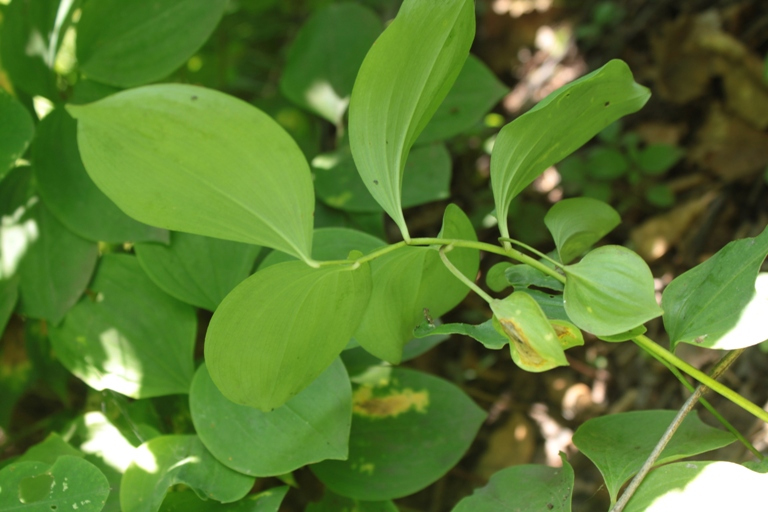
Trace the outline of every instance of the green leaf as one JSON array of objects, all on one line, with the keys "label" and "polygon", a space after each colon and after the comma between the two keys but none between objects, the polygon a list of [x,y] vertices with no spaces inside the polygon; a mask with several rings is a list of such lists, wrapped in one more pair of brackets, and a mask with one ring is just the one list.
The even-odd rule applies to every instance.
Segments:
[{"label": "green leaf", "polygon": [[88,240],[115,243],[149,241],[169,242],[167,231],[140,223],[124,213],[96,187],[83,166],[77,144],[77,124],[63,108],[57,108],[47,115],[39,124],[32,149],[33,169],[40,194],[47,206],[60,222],[73,232]]},{"label": "green leaf", "polygon": [[628,512],[644,512],[689,511],[759,510],[765,500],[765,490],[768,483],[768,475],[755,472],[733,463],[720,461],[714,462],[691,461],[671,464],[657,469],[649,474],[643,482],[624,510]]},{"label": "green leaf", "polygon": [[525,293],[533,297],[542,309],[548,319],[569,320],[569,318],[565,310],[563,294],[549,293],[540,290],[530,289],[521,289],[523,288],[517,290],[522,293]]},{"label": "green leaf", "polygon": [[249,492],[254,482],[254,478],[238,473],[228,468],[215,459],[196,436],[186,435],[169,435],[155,438],[143,444],[136,449],[133,460],[126,470],[122,478],[120,499],[123,512],[154,512],[159,510],[168,488],[179,483],[190,486],[199,496],[225,503],[239,500]]},{"label": "green leaf", "polygon": [[643,334],[648,330],[642,324],[640,326],[618,334],[607,336],[598,336],[598,338],[604,341],[611,342],[620,342],[627,341]]},{"label": "green leaf", "polygon": [[53,465],[60,456],[84,457],[84,454],[69,444],[57,433],[51,432],[44,440],[31,447],[21,456],[14,462],[18,463],[30,461],[42,462],[49,465]]},{"label": "green leaf", "polygon": [[316,114],[337,125],[341,123],[347,108],[357,72],[371,46],[383,30],[383,25],[376,13],[364,6],[352,3],[331,4],[315,12],[303,26],[288,51],[287,61],[280,80],[280,91],[294,103]]},{"label": "green leaf", "polygon": [[[367,254],[386,245],[385,241],[355,229],[335,228],[321,228],[314,231],[313,239],[312,258],[318,261],[346,260],[351,251],[358,250]],[[295,258],[285,253],[277,251],[271,251],[259,265],[259,271],[277,263],[295,260]]]},{"label": "green leaf", "polygon": [[66,313],[79,299],[91,278],[97,261],[98,249],[96,244],[85,240],[68,231],[48,210],[42,203],[36,203],[21,218],[19,222],[28,229],[29,238],[18,268],[19,281],[19,311],[31,317],[48,320],[53,324],[59,324]]},{"label": "green leaf", "polygon": [[308,464],[328,459],[346,459],[348,450],[348,441],[351,418],[351,390],[347,373],[342,363],[338,359],[306,388],[282,406],[268,413],[249,407],[235,404],[226,399],[214,384],[204,364],[198,369],[190,393],[190,407],[196,430],[202,441],[215,457],[225,465],[241,473],[259,477],[276,476],[288,473]]},{"label": "green leaf", "polygon": [[673,167],[686,153],[676,146],[661,144],[654,144],[646,147],[638,152],[635,158],[636,163],[646,174],[657,175],[664,173]]},{"label": "green leaf", "polygon": [[671,188],[666,184],[660,184],[649,187],[645,192],[645,197],[648,202],[656,206],[663,208],[667,208],[673,206],[675,202],[675,195]]},{"label": "green leaf", "polygon": [[32,118],[27,110],[17,100],[2,89],[0,89],[0,117],[3,121],[0,127],[0,179],[2,179],[18,158],[22,157],[34,135],[35,129]]},{"label": "green leaf", "polygon": [[622,152],[617,149],[608,147],[598,146],[589,152],[587,160],[585,164],[588,174],[593,178],[601,180],[614,180],[619,178],[625,174],[630,167],[630,163]]},{"label": "green leaf", "polygon": [[[599,469],[605,480],[612,502],[616,500],[619,490],[641,467],[656,445],[676,415],[677,411],[649,410],[628,412],[598,417],[589,420],[579,427],[573,437],[573,442]],[[732,434],[707,426],[694,415],[689,415],[684,420],[657,461],[656,466],[726,446],[736,440]]]},{"label": "green leaf", "polygon": [[509,237],[506,221],[511,200],[546,169],[569,155],[614,121],[641,108],[651,95],[646,88],[635,83],[627,64],[618,60],[612,60],[601,68],[559,89],[540,102],[531,110],[503,128],[496,139],[491,160],[491,180],[502,236]]},{"label": "green leaf", "polygon": [[312,382],[327,368],[344,348],[360,322],[371,295],[371,275],[367,263],[356,269],[349,265],[313,269],[297,261],[274,265],[258,272],[236,287],[224,300],[214,314],[206,334],[205,357],[211,378],[224,395],[233,402],[267,411],[280,407]]},{"label": "green leaf", "polygon": [[487,485],[474,491],[472,495],[463,499],[453,508],[451,512],[496,512],[503,510],[526,512],[543,511],[570,512],[574,483],[574,471],[561,452],[563,467],[557,468],[540,465],[522,465],[506,468],[493,475]]},{"label": "green leaf", "polygon": [[[663,319],[673,347],[680,342],[692,343],[709,348],[734,349],[753,345],[764,340],[759,338],[761,329],[738,339],[725,335],[739,325],[744,317],[745,325],[753,324],[750,318],[760,323],[765,321],[765,301],[762,307],[758,305],[766,293],[762,284],[760,293],[755,290],[756,277],[768,252],[768,227],[758,237],[732,241],[706,261],[674,279],[663,292],[662,302],[665,312]],[[746,310],[753,298],[757,301],[755,307],[762,313],[754,313]],[[725,338],[722,344],[718,343],[721,338]]]},{"label": "green leaf", "polygon": [[18,298],[18,284],[19,280],[18,276],[14,276],[7,279],[0,279],[0,338],[1,338],[16,306]]},{"label": "green leaf", "polygon": [[525,264],[509,265],[503,273],[508,284],[516,288],[526,288],[533,286],[558,291],[562,291],[564,287],[560,281],[551,276],[546,274],[535,268]]},{"label": "green leaf", "polygon": [[532,372],[542,372],[558,366],[568,366],[567,360],[557,334],[541,308],[530,295],[520,292],[515,292],[502,300],[495,299],[489,304],[493,313],[493,327],[501,334],[510,340],[510,350],[513,361],[522,369]]},{"label": "green leaf", "polygon": [[583,334],[577,327],[568,321],[556,319],[551,319],[550,323],[554,329],[561,347],[565,350],[578,346],[583,346],[584,344]]},{"label": "green leaf", "polygon": [[337,512],[341,511],[348,512],[398,512],[398,509],[392,501],[361,501],[337,495],[329,490],[325,490],[322,500],[316,503],[310,503],[306,509],[306,512]]},{"label": "green leaf", "polygon": [[310,467],[316,476],[334,492],[353,499],[374,501],[392,499],[412,494],[437,480],[456,464],[468,448],[485,417],[485,413],[457,387],[441,379],[411,370],[387,367],[381,367],[355,387],[353,398],[353,417],[348,461],[325,461]]},{"label": "green leaf", "polygon": [[471,337],[484,345],[487,349],[497,350],[502,348],[510,341],[507,337],[497,331],[493,326],[492,319],[477,325],[459,323],[453,323],[438,325],[434,325],[425,321],[420,324],[414,329],[413,334],[416,338],[423,338],[429,336],[440,334],[459,334]]},{"label": "green leaf", "polygon": [[184,233],[172,232],[169,247],[159,244],[147,243],[135,244],[135,250],[139,263],[153,282],[171,296],[195,306],[213,311],[232,289],[251,274],[256,258],[261,248],[257,246]]},{"label": "green leaf", "polygon": [[193,492],[187,491],[167,493],[159,512],[278,512],[282,502],[289,489],[287,486],[271,488],[256,495],[250,495],[234,503],[222,504],[212,500],[203,501]]},{"label": "green leaf", "polygon": [[137,220],[164,228],[276,248],[308,260],[312,239],[312,216],[314,197],[308,165],[296,143],[270,118],[257,109],[235,98],[216,91],[187,85],[162,84],[127,90],[86,106],[67,106],[78,122],[78,140],[81,155],[87,171],[98,187],[123,210]]},{"label": "green leaf", "polygon": [[474,2],[466,0],[446,0],[440,3],[405,0],[396,18],[378,39],[367,55],[357,76],[351,99],[349,119],[351,150],[363,181],[376,200],[394,220],[406,240],[410,237],[402,212],[401,194],[405,165],[410,149],[445,97],[459,74],[468,54],[474,34]]},{"label": "green leaf", "polygon": [[505,95],[509,92],[508,88],[498,80],[491,70],[478,58],[470,54],[464,64],[456,80],[445,99],[440,106],[417,140],[417,144],[421,144],[448,139],[457,135],[471,128],[482,120],[483,116]]},{"label": "green leaf", "polygon": [[653,278],[650,269],[640,256],[630,250],[620,246],[602,246],[588,253],[580,262],[564,268],[567,278],[564,293],[565,309],[571,321],[580,328],[599,336],[609,336],[629,331],[648,321],[661,315],[662,311],[656,303]]},{"label": "green leaf", "polygon": [[[373,291],[370,302],[360,325],[354,335],[358,342],[369,352],[379,358],[394,364],[401,362],[403,346],[413,337],[413,330],[424,316],[425,310],[433,317],[438,317],[451,310],[469,293],[468,288],[447,270],[440,259],[437,246],[428,248],[408,246],[396,250],[374,260],[371,265],[373,281]],[[440,237],[449,239],[477,240],[471,223],[461,209],[454,205],[449,205],[445,212]],[[479,264],[478,251],[472,249],[456,248],[446,254],[450,261],[469,279],[475,278]]]},{"label": "green leaf", "polygon": [[202,46],[216,27],[228,4],[227,0],[209,0],[202,2],[195,0],[134,0],[129,4],[119,0],[101,0],[97,2],[88,2],[83,5],[81,18],[77,26],[77,59],[84,73],[88,78],[119,87],[133,87],[162,79],[184,63]]},{"label": "green leaf", "polygon": [[[312,165],[315,176],[315,185],[318,197],[329,206],[345,211],[354,212],[380,212],[381,208],[373,198],[363,182],[347,146],[334,153],[321,155],[313,159]],[[402,191],[402,207],[406,208],[448,198],[452,171],[451,157],[443,144],[432,144],[414,148],[409,155],[405,167]]]},{"label": "green leaf", "polygon": [[617,211],[604,202],[589,198],[583,197],[561,200],[552,206],[543,219],[554,239],[560,259],[563,263],[568,263],[585,252],[594,244],[620,224],[621,220]]},{"label": "green leaf", "polygon": [[505,274],[507,269],[513,266],[512,262],[503,261],[493,265],[486,273],[486,284],[490,290],[498,293],[504,290],[510,286]]},{"label": "green leaf", "polygon": [[91,292],[72,308],[61,325],[51,329],[50,335],[53,347],[60,361],[74,374],[96,390],[110,389],[134,398],[140,398],[188,392],[193,374],[193,352],[197,321],[193,308],[165,294],[142,271],[136,258],[128,255],[107,255],[102,257],[97,273],[90,287]]},{"label": "green leaf", "polygon": [[110,490],[107,480],[96,467],[79,457],[61,456],[52,464],[41,462],[15,462],[0,470],[0,510],[19,512],[41,512],[77,510],[79,512],[99,512],[103,507]]}]

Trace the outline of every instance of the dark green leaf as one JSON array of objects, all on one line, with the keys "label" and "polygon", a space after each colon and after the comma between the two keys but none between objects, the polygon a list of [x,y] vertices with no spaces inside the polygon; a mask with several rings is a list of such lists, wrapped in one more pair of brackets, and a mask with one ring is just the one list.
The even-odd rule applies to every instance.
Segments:
[{"label": "dark green leaf", "polygon": [[306,512],[337,512],[341,511],[348,512],[398,512],[398,509],[392,501],[364,501],[356,500],[337,495],[329,490],[325,490],[322,500],[316,503],[310,503],[306,509]]},{"label": "dark green leaf", "polygon": [[136,258],[128,255],[107,255],[102,258],[89,293],[70,311],[61,326],[50,329],[51,342],[58,357],[67,368],[95,390],[110,389],[134,398],[187,393],[193,374],[193,353],[197,320],[193,308],[165,294],[142,271]]},{"label": "dark green leaf", "polygon": [[674,205],[675,201],[675,194],[667,184],[658,184],[648,188],[645,193],[646,200],[650,203],[661,208],[666,208]]},{"label": "dark green leaf", "polygon": [[548,275],[533,267],[523,264],[510,265],[503,273],[508,284],[516,288],[526,288],[533,286],[558,291],[563,291],[563,284],[558,280],[553,277]]},{"label": "dark green leaf", "polygon": [[653,277],[646,263],[635,253],[621,246],[603,246],[590,252],[578,263],[564,267],[567,278],[564,293],[565,309],[571,321],[584,330],[599,336],[609,336],[633,329],[646,322],[661,315],[663,310],[656,304]]},{"label": "dark green leaf", "polygon": [[330,4],[316,12],[303,26],[289,50],[287,60],[280,82],[281,92],[293,102],[337,125],[341,123],[347,108],[357,72],[367,52],[384,28],[376,13],[366,7],[352,3]]},{"label": "dark green leaf", "polygon": [[[676,411],[649,410],[627,412],[590,419],[579,427],[573,437],[574,444],[597,466],[605,480],[607,489],[614,502],[622,485],[639,470],[676,415]],[[694,415],[689,415],[685,419],[655,464],[659,465],[730,445],[735,439],[732,434],[707,426]]]},{"label": "dark green leaf", "polygon": [[642,325],[625,332],[614,335],[608,336],[598,336],[598,338],[604,341],[611,342],[621,342],[629,340],[634,338],[645,333],[648,330]]},{"label": "dark green leaf", "polygon": [[660,144],[654,144],[646,147],[638,152],[635,158],[637,165],[646,173],[652,175],[662,174],[672,168],[685,154],[681,149],[675,146]]},{"label": "dark green leaf", "polygon": [[349,456],[347,461],[327,461],[311,466],[316,476],[332,490],[341,495],[360,500],[387,500],[412,494],[437,480],[458,462],[471,443],[485,415],[461,390],[446,381],[415,371],[381,366],[376,374],[371,374],[356,387],[353,396],[353,415]]},{"label": "dark green leaf", "polygon": [[0,180],[4,177],[7,171],[12,167],[16,160],[24,154],[34,134],[34,128],[33,121],[28,111],[14,98],[2,89],[0,89],[0,118],[2,122],[0,126]]},{"label": "dark green leaf", "polygon": [[0,279],[0,339],[2,336],[13,312],[18,299],[18,276],[14,276],[7,279]]},{"label": "dark green leaf", "polygon": [[623,153],[616,149],[608,147],[598,146],[589,153],[586,163],[586,168],[589,175],[595,179],[608,180],[614,180],[619,178],[625,174],[629,168],[629,162]]},{"label": "dark green leaf", "polygon": [[[762,285],[760,294],[755,287],[757,274],[768,252],[768,227],[759,236],[731,242],[706,261],[674,279],[663,292],[662,301],[665,312],[663,320],[673,346],[681,342],[692,343],[709,348],[732,349],[747,347],[763,341],[764,328],[758,330],[753,328],[765,323],[765,301],[768,296],[767,285]],[[739,324],[744,316],[745,327],[742,336],[725,336]],[[756,297],[763,297],[757,299],[756,313],[749,313],[746,306]]]},{"label": "dark green leaf", "polygon": [[253,485],[255,479],[236,472],[223,465],[212,456],[196,436],[182,435],[170,435],[155,438],[143,444],[135,450],[133,460],[126,470],[122,478],[120,499],[123,512],[155,512],[159,509],[169,487],[180,483],[190,486],[199,496],[225,503],[239,500],[247,494]]},{"label": "dark green leaf", "polygon": [[522,293],[526,293],[534,298],[548,318],[568,321],[569,318],[565,310],[563,295],[561,294],[548,293],[543,291],[531,289],[518,289]]},{"label": "dark green leaf", "polygon": [[590,198],[584,197],[580,198],[566,199],[555,203],[545,216],[544,221],[554,239],[562,263],[568,263],[585,252],[594,244],[619,225],[621,220],[618,212],[606,203]]},{"label": "dark green leaf", "polygon": [[77,59],[84,73],[91,79],[120,87],[131,87],[159,80],[165,77],[185,62],[199,49],[212,33],[227,6],[227,0],[133,0],[129,4],[119,0],[100,0],[83,4],[81,20],[77,24]]},{"label": "dark green leaf", "polygon": [[439,3],[405,0],[396,18],[378,39],[367,55],[357,76],[351,99],[349,119],[351,148],[359,171],[365,185],[376,200],[393,219],[406,239],[410,236],[402,212],[401,194],[405,165],[411,148],[447,94],[459,74],[468,54],[474,34],[474,2],[466,0],[446,0]]},{"label": "dark green leaf", "polygon": [[437,325],[431,324],[427,322],[423,322],[415,328],[413,334],[416,338],[420,338],[440,334],[459,334],[471,337],[481,343],[487,348],[495,350],[503,348],[510,340],[500,333],[494,328],[491,319],[478,325],[458,323],[453,323]]},{"label": "dark green leaf", "polygon": [[159,512],[277,512],[289,488],[285,486],[272,488],[255,495],[250,495],[234,503],[222,504],[212,500],[203,501],[192,491],[173,492],[168,493]]}]

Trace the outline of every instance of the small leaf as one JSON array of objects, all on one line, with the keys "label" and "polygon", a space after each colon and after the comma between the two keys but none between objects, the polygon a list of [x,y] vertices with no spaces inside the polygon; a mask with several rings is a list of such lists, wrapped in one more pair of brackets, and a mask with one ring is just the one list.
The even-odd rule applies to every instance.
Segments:
[{"label": "small leaf", "polygon": [[658,184],[648,188],[645,193],[646,200],[650,203],[661,208],[666,208],[674,205],[675,201],[675,195],[671,188],[666,184]]},{"label": "small leaf", "polygon": [[4,90],[0,88],[0,117],[3,121],[0,127],[0,179],[2,179],[18,158],[23,156],[34,135],[35,129],[32,118],[27,110],[14,98]]},{"label": "small leaf", "polygon": [[[740,340],[725,335],[739,324],[742,317],[749,324],[751,318],[765,317],[765,302],[760,307],[760,299],[756,298],[757,313],[746,311],[748,304],[756,297],[765,297],[765,291],[758,293],[755,289],[756,277],[768,252],[768,227],[759,236],[731,242],[706,261],[674,279],[663,292],[662,301],[665,311],[663,321],[673,347],[680,342],[692,343],[709,348],[735,349],[750,346],[762,341],[760,331],[754,331]],[[726,336],[722,346],[717,341]]]},{"label": "small leaf", "polygon": [[315,475],[335,493],[355,499],[372,501],[393,499],[411,494],[436,481],[458,462],[470,445],[480,425],[485,418],[485,413],[457,387],[441,379],[411,370],[387,367],[380,367],[377,372],[361,378],[353,393],[353,415],[349,456],[346,461],[327,461],[310,466]]},{"label": "small leaf", "polygon": [[573,469],[562,454],[563,465],[560,469],[541,465],[522,465],[506,468],[494,474],[487,485],[474,491],[472,495],[461,500],[451,512],[498,512],[502,510],[528,512],[541,511],[570,512],[574,483]]},{"label": "small leaf", "polygon": [[255,479],[236,472],[224,466],[211,455],[196,436],[188,435],[168,435],[155,438],[143,444],[136,449],[133,460],[124,473],[121,483],[121,504],[123,512],[155,512],[159,510],[168,488],[177,484],[185,484],[192,488],[199,496],[225,503],[241,499],[249,492],[253,485]]},{"label": "small leaf", "polygon": [[259,477],[276,476],[288,473],[308,464],[328,459],[343,459],[347,457],[349,432],[351,420],[351,390],[347,373],[342,363],[337,360],[305,389],[282,406],[268,413],[249,407],[235,404],[226,399],[215,386],[204,364],[198,369],[190,393],[190,407],[196,430],[204,444],[221,463],[241,473]]},{"label": "small leaf", "polygon": [[510,340],[510,349],[513,361],[522,369],[532,372],[542,372],[558,366],[568,366],[567,361],[557,333],[537,303],[530,295],[520,292],[515,292],[502,300],[494,300],[489,304],[494,315],[493,322],[494,328]]},{"label": "small leaf", "polygon": [[467,0],[446,0],[439,3],[406,0],[395,19],[378,39],[365,58],[356,79],[351,99],[349,119],[351,147],[355,162],[365,185],[376,200],[394,220],[405,239],[409,238],[407,226],[402,213],[401,194],[405,165],[410,149],[445,97],[459,74],[468,54],[474,34],[474,3]]},{"label": "small leaf", "polygon": [[561,347],[565,350],[578,346],[583,346],[584,342],[583,335],[579,329],[574,325],[567,321],[554,319],[549,321],[554,329]]},{"label": "small leaf", "polygon": [[234,403],[269,411],[283,405],[323,373],[344,348],[360,322],[371,295],[371,275],[367,263],[354,270],[350,265],[311,268],[298,261],[276,264],[258,272],[236,287],[224,300],[214,314],[206,334],[205,357],[211,378],[224,395]]},{"label": "small leaf", "polygon": [[495,329],[491,320],[489,320],[478,325],[458,323],[453,323],[438,325],[431,325],[427,322],[423,322],[414,329],[413,335],[417,338],[423,338],[429,336],[440,334],[459,334],[471,337],[484,345],[487,349],[497,350],[502,348],[509,343],[509,339]]},{"label": "small leaf", "polygon": [[208,0],[201,2],[194,0],[134,0],[129,4],[119,0],[102,0],[83,4],[81,18],[77,26],[77,59],[84,73],[91,79],[120,87],[133,87],[162,79],[184,63],[202,46],[216,27],[228,4],[227,0]]},{"label": "small leaf", "polygon": [[280,91],[291,101],[337,125],[341,123],[347,108],[356,76],[366,54],[383,29],[383,25],[376,13],[364,6],[352,3],[331,4],[315,12],[302,27],[288,51],[287,61],[280,80]]},{"label": "small leaf", "polygon": [[650,473],[640,486],[624,510],[628,512],[646,512],[689,511],[758,510],[765,501],[765,490],[768,485],[768,475],[755,472],[734,463],[721,461],[713,462],[692,461],[670,464],[659,468]]},{"label": "small leaf", "polygon": [[193,354],[197,322],[193,308],[165,294],[143,273],[135,257],[123,254],[103,255],[90,289],[91,293],[85,296],[69,312],[61,325],[50,329],[52,346],[63,365],[95,390],[110,389],[134,398],[138,398],[187,393],[193,374]]},{"label": "small leaf", "polygon": [[578,263],[564,267],[567,278],[564,293],[565,309],[571,321],[580,328],[599,336],[609,336],[633,329],[646,322],[661,315],[663,310],[656,304],[653,277],[646,263],[635,253],[621,246],[604,246],[591,251]]},{"label": "small leaf", "polygon": [[135,252],[142,267],[155,284],[171,296],[192,305],[213,311],[232,289],[251,274],[256,258],[261,248],[253,245],[178,232],[172,232],[169,246],[159,244],[143,243],[135,244]]},{"label": "small leaf", "polygon": [[94,465],[79,457],[65,455],[60,457],[52,464],[41,462],[14,462],[0,470],[0,511],[35,512],[57,510],[61,511],[100,512],[110,491],[108,481]]},{"label": "small leaf", "polygon": [[486,273],[486,284],[490,290],[498,293],[504,290],[510,286],[510,284],[506,277],[505,273],[507,269],[513,266],[513,264],[507,261],[503,261],[493,265]]},{"label": "small leaf", "polygon": [[509,285],[518,288],[526,288],[533,286],[558,291],[562,291],[564,287],[562,283],[558,280],[549,275],[545,274],[536,268],[523,264],[515,264],[508,267],[505,271],[505,277]]},{"label": "small leaf", "polygon": [[123,210],[137,220],[163,228],[276,248],[306,260],[310,255],[314,198],[310,171],[301,150],[278,124],[256,108],[223,93],[190,85],[160,84],[124,91],[85,106],[67,106],[70,112],[78,121],[78,143],[85,168],[98,187]]},{"label": "small leaf", "polygon": [[559,89],[540,102],[531,110],[503,128],[496,139],[491,160],[491,178],[497,214],[503,236],[508,236],[506,221],[511,200],[547,168],[561,160],[577,149],[608,125],[620,118],[641,108],[651,95],[646,88],[635,83],[627,64],[615,59],[601,68]]},{"label": "small leaf", "polygon": [[617,149],[608,147],[598,146],[589,152],[587,160],[585,164],[588,174],[593,178],[601,180],[614,180],[620,178],[626,173],[630,166],[629,162],[623,153]]},{"label": "small leaf", "polygon": [[646,174],[653,175],[659,175],[671,169],[685,154],[680,148],[674,146],[662,144],[654,144],[646,147],[638,152],[635,158],[637,164]]},{"label": "small leaf", "polygon": [[621,220],[618,212],[606,203],[590,198],[583,197],[581,198],[565,199],[554,204],[543,219],[554,239],[560,259],[564,263],[568,263],[585,252],[594,244],[619,225]]},{"label": "small leaf", "polygon": [[[579,427],[573,437],[574,444],[597,466],[604,478],[613,503],[616,499],[619,491],[623,484],[637,473],[676,415],[676,411],[651,410],[621,413],[590,419]],[[732,434],[707,426],[694,415],[688,415],[655,463],[659,465],[726,446],[736,440]]]}]

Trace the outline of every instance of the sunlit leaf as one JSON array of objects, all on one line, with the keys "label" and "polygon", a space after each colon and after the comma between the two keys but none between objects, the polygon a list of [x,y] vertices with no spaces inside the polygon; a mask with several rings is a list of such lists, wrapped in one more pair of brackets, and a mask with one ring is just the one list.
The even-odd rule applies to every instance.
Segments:
[{"label": "sunlit leaf", "polygon": [[662,303],[665,310],[664,324],[673,345],[680,342],[694,343],[708,348],[731,349],[746,347],[763,341],[764,327],[768,306],[764,284],[760,284],[760,290],[756,290],[756,277],[768,252],[768,227],[759,236],[731,242],[706,261],[674,279],[663,292]]},{"label": "sunlit leaf", "polygon": [[[312,258],[319,261],[345,260],[352,251],[356,250],[366,254],[386,245],[384,241],[361,231],[353,229],[332,227],[316,229],[313,236]],[[296,258],[280,251],[271,251],[259,265],[259,271],[277,263],[295,260]]]},{"label": "sunlit leaf", "polygon": [[580,346],[584,345],[584,340],[582,332],[574,325],[568,321],[556,319],[550,319],[550,323],[554,329],[561,347],[565,350],[576,346]]},{"label": "sunlit leaf", "polygon": [[317,114],[334,124],[340,124],[347,108],[357,72],[370,47],[383,30],[383,24],[376,14],[367,7],[350,2],[330,5],[318,11],[305,22],[288,51],[287,61],[280,80],[280,88],[284,95],[296,104]]},{"label": "sunlit leaf", "polygon": [[[628,412],[598,417],[589,420],[579,427],[573,437],[574,443],[582,453],[592,460],[603,476],[612,501],[616,500],[619,490],[626,481],[637,473],[676,415],[676,411],[650,410]],[[735,439],[732,434],[706,425],[694,415],[690,415],[685,418],[655,464],[659,465],[730,445]]]},{"label": "sunlit leaf", "polygon": [[0,178],[1,180],[17,159],[23,155],[33,137],[35,129],[30,114],[18,101],[0,88],[0,118],[2,122],[0,126]]},{"label": "sunlit leaf", "polygon": [[122,478],[120,499],[123,512],[155,512],[159,509],[169,487],[181,483],[190,486],[198,495],[224,503],[236,501],[244,497],[250,490],[254,482],[254,478],[238,473],[228,468],[215,459],[196,436],[188,435],[168,435],[155,438],[143,444],[135,450],[133,460],[126,470]]},{"label": "sunlit leaf", "polygon": [[402,213],[401,192],[405,165],[410,149],[433,115],[457,78],[467,57],[474,34],[474,2],[467,0],[446,0],[439,3],[406,0],[395,19],[378,39],[367,55],[359,71],[351,98],[349,118],[351,147],[355,162],[365,185],[376,200],[394,220],[405,238],[409,238],[407,226]]},{"label": "sunlit leaf", "polygon": [[222,504],[212,500],[202,500],[192,491],[173,492],[167,493],[159,512],[278,512],[281,504],[289,489],[287,486],[271,488],[256,495],[249,495],[242,499],[232,503]]},{"label": "sunlit leaf", "polygon": [[65,441],[59,434],[52,432],[42,441],[27,449],[27,451],[15,461],[16,463],[31,461],[42,462],[51,465],[55,463],[58,458],[62,456],[82,457],[85,455]]},{"label": "sunlit leaf", "polygon": [[503,236],[508,237],[507,220],[510,201],[546,169],[569,155],[614,121],[641,108],[651,95],[646,88],[635,83],[627,64],[618,60],[612,60],[601,68],[559,89],[540,102],[531,110],[503,128],[496,139],[491,160],[491,177],[497,215]]},{"label": "sunlit leaf", "polygon": [[310,254],[314,197],[310,172],[301,150],[277,123],[257,109],[231,96],[212,90],[182,84],[162,84],[127,90],[86,106],[67,106],[78,122],[78,143],[85,168],[98,187],[130,216],[145,223],[169,229],[271,247],[307,259]]},{"label": "sunlit leaf", "polygon": [[198,50],[209,37],[218,23],[228,4],[227,0],[133,0],[129,3],[118,0],[100,0],[96,2],[86,2],[82,7],[82,14],[77,26],[77,59],[83,71],[89,78],[119,87],[133,87],[162,79],[184,63]]},{"label": "sunlit leaf", "polygon": [[310,268],[297,260],[271,266],[258,272],[236,287],[224,300],[215,312],[206,335],[205,356],[210,377],[228,400],[267,411],[280,407],[322,374],[343,349],[355,331],[367,306],[371,291],[371,274],[367,263],[356,269],[350,265]]},{"label": "sunlit leaf", "polygon": [[360,378],[353,394],[353,414],[349,456],[346,461],[327,461],[310,466],[316,476],[334,492],[354,499],[371,501],[392,499],[412,494],[437,480],[458,462],[471,443],[480,425],[485,418],[485,413],[457,387],[436,377],[406,369],[380,367],[377,372]]},{"label": "sunlit leaf", "polygon": [[564,293],[565,309],[571,321],[580,328],[599,336],[609,336],[633,329],[646,322],[661,315],[663,310],[656,304],[653,277],[649,268],[639,255],[621,246],[602,246],[588,253],[580,262],[564,267],[567,278]]},{"label": "sunlit leaf", "polygon": [[544,222],[552,235],[556,245],[560,259],[564,263],[568,263],[585,252],[594,244],[619,225],[621,219],[618,213],[609,204],[590,198],[582,197],[562,200],[556,203],[550,209],[544,218]]}]

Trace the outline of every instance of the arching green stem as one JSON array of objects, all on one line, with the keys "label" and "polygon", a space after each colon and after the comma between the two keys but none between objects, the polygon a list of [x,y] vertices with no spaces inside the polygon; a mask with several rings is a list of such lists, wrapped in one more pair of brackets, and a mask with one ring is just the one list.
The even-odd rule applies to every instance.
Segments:
[{"label": "arching green stem", "polygon": [[450,245],[440,247],[439,254],[445,266],[453,275],[486,301],[490,304],[494,299],[468,278],[450,262],[445,253],[451,250],[455,246]]}]

